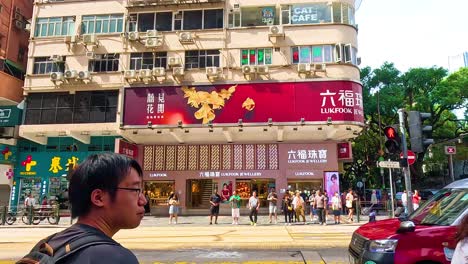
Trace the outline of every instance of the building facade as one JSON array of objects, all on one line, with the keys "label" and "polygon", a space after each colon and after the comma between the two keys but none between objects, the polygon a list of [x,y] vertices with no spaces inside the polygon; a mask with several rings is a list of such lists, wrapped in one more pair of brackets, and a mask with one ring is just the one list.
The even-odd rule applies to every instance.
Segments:
[{"label": "building facade", "polygon": [[[144,186],[154,210],[163,207],[172,192],[178,192],[184,212],[208,207],[208,198],[216,187],[227,197],[235,188],[246,199],[255,189],[263,198],[270,188],[275,187],[281,196],[288,190],[326,189],[333,175],[338,175],[342,161],[351,159],[350,139],[357,136],[364,126],[362,97],[357,54],[357,26],[354,20],[354,1],[279,0],[274,2],[258,0],[110,1],[70,1],[36,2],[31,32],[30,54],[24,90],[27,95],[23,125],[19,128],[21,138],[47,148],[53,140],[65,139],[88,148],[93,140],[117,139],[113,146],[115,150],[137,158],[144,167]],[[55,156],[50,156],[40,186],[46,196],[50,185],[52,161]],[[16,175],[18,184],[29,175]],[[16,199],[29,190],[18,192]]]},{"label": "building facade", "polygon": [[459,70],[459,69],[464,67],[468,67],[468,52],[464,52],[462,53],[457,55],[451,56],[448,57],[448,68],[450,73],[452,73]]},{"label": "building facade", "polygon": [[0,154],[0,195],[0,205],[4,205],[8,203],[13,182],[13,170],[16,160],[16,140],[18,133],[18,126],[21,122],[22,111],[17,106],[23,99],[23,91],[22,87],[26,68],[28,52],[28,39],[29,35],[28,28],[28,20],[31,19],[33,6],[31,1],[23,0],[5,0],[0,2]]}]

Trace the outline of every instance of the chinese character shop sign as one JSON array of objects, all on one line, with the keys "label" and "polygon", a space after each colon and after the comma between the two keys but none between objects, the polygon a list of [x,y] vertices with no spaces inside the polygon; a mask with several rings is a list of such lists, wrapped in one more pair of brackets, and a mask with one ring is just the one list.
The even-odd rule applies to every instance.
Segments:
[{"label": "chinese character shop sign", "polygon": [[[297,122],[303,118],[307,121],[318,121],[325,122],[330,118],[334,121],[340,121],[364,124],[364,116],[362,98],[362,88],[360,84],[352,81],[318,81],[316,82],[275,83],[251,83],[234,85],[221,85],[169,87],[133,87],[125,89],[124,125],[146,125],[150,122],[154,125],[176,125],[180,120],[185,124],[205,124],[210,121],[214,123],[237,123],[240,118],[245,123],[256,123],[267,122],[270,118],[275,122]],[[246,107],[246,105],[255,105],[255,107]]]},{"label": "chinese character shop sign", "polygon": [[37,176],[41,177],[54,176],[54,177],[59,176],[66,174],[70,168],[75,168],[90,153],[82,152],[68,153],[35,153],[27,154],[27,153],[20,155],[20,167],[19,176]]}]

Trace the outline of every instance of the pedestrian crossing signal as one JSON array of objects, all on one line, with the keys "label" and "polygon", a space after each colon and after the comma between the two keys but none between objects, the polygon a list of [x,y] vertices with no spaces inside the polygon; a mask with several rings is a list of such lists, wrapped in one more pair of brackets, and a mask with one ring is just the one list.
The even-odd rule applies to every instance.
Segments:
[{"label": "pedestrian crossing signal", "polygon": [[392,126],[388,126],[384,128],[384,133],[387,139],[385,143],[385,146],[388,153],[392,154],[396,154],[400,153],[400,149],[401,140],[398,133],[396,128]]}]

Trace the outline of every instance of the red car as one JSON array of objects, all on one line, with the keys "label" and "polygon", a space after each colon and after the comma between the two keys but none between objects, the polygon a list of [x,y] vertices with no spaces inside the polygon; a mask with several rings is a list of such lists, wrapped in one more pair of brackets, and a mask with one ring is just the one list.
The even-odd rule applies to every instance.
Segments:
[{"label": "red car", "polygon": [[455,237],[457,226],[463,217],[468,211],[468,179],[454,182],[438,192],[406,219],[398,218],[384,220],[366,224],[357,229],[353,235],[348,249],[351,263],[361,264],[390,263],[400,264],[443,263],[449,264],[456,246]]}]

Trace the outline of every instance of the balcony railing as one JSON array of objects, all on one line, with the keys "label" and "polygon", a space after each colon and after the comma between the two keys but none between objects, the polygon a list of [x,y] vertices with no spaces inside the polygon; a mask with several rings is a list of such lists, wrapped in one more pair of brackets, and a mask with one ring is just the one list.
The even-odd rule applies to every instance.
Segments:
[{"label": "balcony railing", "polygon": [[132,7],[151,6],[160,6],[179,5],[196,4],[217,3],[221,3],[225,1],[226,0],[127,0],[128,2],[128,7]]}]

